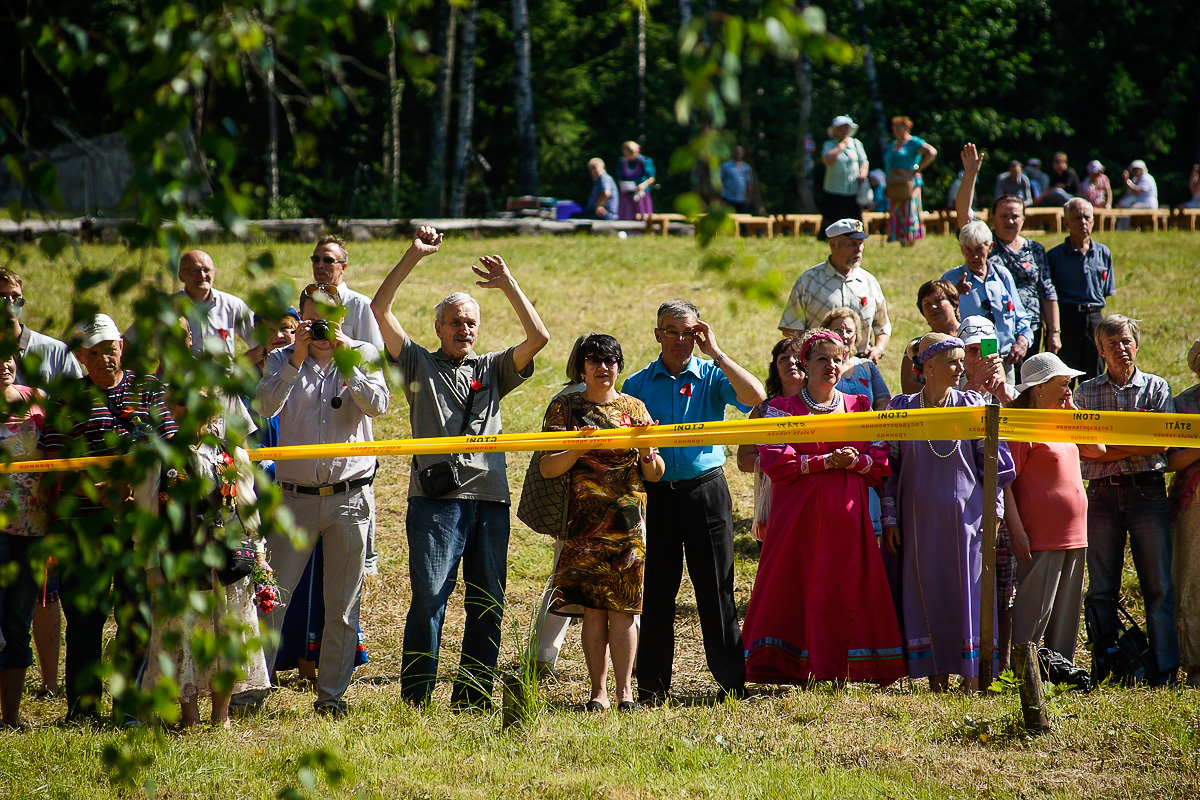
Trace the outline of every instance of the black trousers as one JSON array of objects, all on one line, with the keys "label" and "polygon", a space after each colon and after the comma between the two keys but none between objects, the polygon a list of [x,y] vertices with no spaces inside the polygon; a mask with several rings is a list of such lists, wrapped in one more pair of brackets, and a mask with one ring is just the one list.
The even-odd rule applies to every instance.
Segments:
[{"label": "black trousers", "polygon": [[1058,355],[1067,366],[1085,372],[1078,380],[1083,381],[1096,377],[1103,371],[1104,364],[1094,342],[1094,332],[1103,317],[1103,309],[1090,309],[1074,304],[1060,302],[1060,320],[1062,348]]},{"label": "black trousers", "polygon": [[643,607],[637,665],[638,695],[642,703],[664,698],[669,693],[674,659],[674,630],[676,606],[685,555],[690,578],[695,592],[707,664],[718,684],[725,690],[741,690],[745,681],[745,657],[733,587],[732,502],[723,472],[715,478],[689,489],[674,489],[666,484],[647,483],[647,543]]},{"label": "black trousers", "polygon": [[[113,557],[114,523],[111,509],[88,507],[76,511],[59,532],[65,541],[69,555],[62,559],[61,591],[62,607],[66,623],[64,665],[68,721],[83,716],[97,717],[101,714],[103,686],[103,632],[110,611],[115,614],[117,629],[113,647],[113,669],[123,676],[128,687],[134,686],[143,665],[150,628],[144,570],[132,568],[131,558],[132,542]],[[115,717],[132,713],[133,694],[113,706]]]}]

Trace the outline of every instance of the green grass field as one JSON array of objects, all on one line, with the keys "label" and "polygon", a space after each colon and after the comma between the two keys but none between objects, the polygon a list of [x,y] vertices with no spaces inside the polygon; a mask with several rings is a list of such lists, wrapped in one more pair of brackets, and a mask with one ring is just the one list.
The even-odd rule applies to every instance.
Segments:
[{"label": "green grass field", "polygon": [[[524,729],[501,733],[500,717],[450,713],[448,686],[439,686],[434,707],[419,712],[400,702],[398,682],[402,628],[409,595],[403,519],[407,464],[396,458],[383,464],[377,491],[381,573],[365,587],[362,624],[372,662],[359,670],[347,696],[353,712],[338,722],[314,718],[310,696],[287,688],[273,695],[265,713],[225,729],[188,734],[67,730],[52,725],[64,712],[63,702],[25,699],[24,715],[36,728],[23,734],[0,733],[0,798],[37,797],[269,797],[288,786],[314,797],[465,798],[988,797],[1196,797],[1200,790],[1200,695],[1196,691],[1103,689],[1086,696],[1058,696],[1052,701],[1053,733],[1033,740],[1016,733],[1017,697],[931,696],[919,686],[769,691],[740,703],[714,704],[689,585],[681,593],[675,687],[685,704],[628,717],[585,717],[571,708],[586,699],[586,673],[575,627],[559,661],[563,680],[542,687],[539,716]],[[800,271],[822,260],[827,249],[810,238],[747,241],[735,252],[727,239],[713,247],[734,257],[729,276],[699,269],[704,254],[689,239],[544,238],[448,239],[441,253],[422,262],[397,304],[397,313],[417,342],[432,345],[432,305],[452,291],[473,289],[469,263],[483,253],[501,253],[547,323],[553,340],[538,360],[536,375],[505,401],[506,433],[538,429],[547,401],[564,381],[563,362],[573,338],[588,329],[611,333],[623,343],[628,369],[638,369],[655,357],[654,310],[661,301],[678,297],[695,301],[729,355],[763,377],[785,293]],[[1118,292],[1108,308],[1143,319],[1141,367],[1166,377],[1177,392],[1194,383],[1184,356],[1200,330],[1194,299],[1200,296],[1200,237],[1174,233],[1100,235],[1113,250]],[[72,275],[83,269],[142,268],[144,281],[172,287],[160,253],[132,254],[117,246],[86,246],[51,264],[32,247],[10,251],[6,265],[24,275],[29,323],[48,333],[62,334],[72,297]],[[895,391],[901,344],[925,329],[914,304],[918,284],[962,262],[953,239],[934,237],[909,250],[870,241],[863,266],[878,277],[889,299],[895,342],[880,368]],[[522,651],[551,558],[550,542],[513,520],[502,665],[514,665]],[[281,278],[307,284],[309,245],[264,243],[213,245],[218,287],[241,295]],[[737,596],[743,609],[753,584],[758,548],[749,540],[750,482],[728,465],[738,522]],[[352,243],[349,285],[370,295],[407,243]],[[520,339],[519,326],[501,294],[482,292],[482,350],[505,347]],[[443,676],[456,665],[463,620],[460,589],[449,605],[442,650]],[[762,273],[775,281],[781,294],[769,303],[752,302],[726,283]],[[407,406],[399,392],[375,428],[378,439],[408,436]],[[111,782],[104,752],[110,744],[125,748],[128,783]],[[264,250],[275,256],[276,272],[251,280],[239,267]],[[88,294],[125,326],[130,312],[95,288]],[[509,481],[516,495],[528,461],[521,453],[509,458]],[[334,786],[310,753],[319,747],[332,754]],[[1125,585],[1137,599],[1131,561]]]}]

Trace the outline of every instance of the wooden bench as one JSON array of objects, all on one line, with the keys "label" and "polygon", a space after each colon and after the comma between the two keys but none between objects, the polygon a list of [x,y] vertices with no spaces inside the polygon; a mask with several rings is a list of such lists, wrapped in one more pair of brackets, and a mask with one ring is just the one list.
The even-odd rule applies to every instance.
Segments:
[{"label": "wooden bench", "polygon": [[945,216],[939,211],[929,211],[921,213],[921,218],[927,233],[940,234],[945,234],[951,230],[949,218]]},{"label": "wooden bench", "polygon": [[1197,227],[1197,221],[1200,220],[1200,208],[1176,208],[1171,217],[1171,221],[1174,227],[1180,230],[1196,231]]},{"label": "wooden bench", "polygon": [[733,233],[735,238],[740,237],[743,225],[748,235],[756,235],[759,231],[764,232],[767,238],[773,238],[775,222],[775,218],[769,215],[760,217],[749,214],[732,213],[727,216],[734,222]]},{"label": "wooden bench", "polygon": [[668,233],[668,227],[671,222],[675,222],[682,223],[687,221],[686,215],[671,213],[656,213],[648,214],[638,213],[637,219],[645,221],[647,234],[654,234],[657,225],[659,228],[659,233],[665,237]]},{"label": "wooden bench", "polygon": [[1035,226],[1047,232],[1060,233],[1064,230],[1064,212],[1063,208],[1048,207],[1044,208],[1036,207],[1026,207],[1025,212],[1025,227]]},{"label": "wooden bench", "polygon": [[819,233],[822,217],[818,214],[787,214],[776,216],[776,226],[781,234],[785,232],[797,237],[802,233],[811,233],[815,236]]},{"label": "wooden bench", "polygon": [[1109,230],[1116,230],[1117,220],[1127,218],[1130,222],[1130,228],[1144,229],[1148,227],[1156,233],[1160,228],[1167,229],[1172,210],[1165,208],[1157,209],[1095,209],[1094,213],[1097,223],[1097,227],[1100,231]]},{"label": "wooden bench", "polygon": [[868,232],[872,234],[886,234],[887,228],[888,216],[888,212],[870,211],[862,211],[862,219]]}]

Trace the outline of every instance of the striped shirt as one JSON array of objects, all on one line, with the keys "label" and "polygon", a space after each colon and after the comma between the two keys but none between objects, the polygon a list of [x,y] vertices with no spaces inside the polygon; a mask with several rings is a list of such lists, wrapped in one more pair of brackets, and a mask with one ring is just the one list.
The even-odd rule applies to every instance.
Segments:
[{"label": "striped shirt", "polygon": [[110,455],[125,449],[134,441],[147,434],[153,433],[164,439],[173,437],[179,430],[166,404],[163,386],[156,378],[149,376],[136,376],[126,369],[122,378],[112,389],[102,390],[89,381],[83,381],[92,398],[89,416],[75,415],[68,433],[57,425],[63,416],[80,407],[77,403],[48,414],[39,442],[40,449],[47,451],[68,451],[73,443],[82,441],[86,446],[86,453],[91,456]]},{"label": "striped shirt", "polygon": [[[1075,391],[1075,403],[1079,409],[1093,411],[1111,411],[1175,413],[1174,401],[1169,384],[1164,378],[1143,372],[1135,368],[1134,374],[1124,386],[1117,386],[1106,373],[1080,384]],[[1089,480],[1122,474],[1131,474],[1154,471],[1162,472],[1166,471],[1166,456],[1164,452],[1151,455],[1136,455],[1115,461],[1104,462],[1094,461],[1083,461],[1081,465],[1082,477]]]}]

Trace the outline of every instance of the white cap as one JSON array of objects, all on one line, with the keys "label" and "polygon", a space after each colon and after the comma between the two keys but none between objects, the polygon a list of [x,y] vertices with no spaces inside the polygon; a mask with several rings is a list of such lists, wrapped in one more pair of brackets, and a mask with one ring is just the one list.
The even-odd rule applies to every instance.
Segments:
[{"label": "white cap", "polygon": [[996,331],[994,323],[985,317],[976,315],[967,317],[960,322],[958,336],[966,346],[978,344],[985,338],[996,338]]},{"label": "white cap", "polygon": [[92,347],[102,342],[109,341],[122,340],[122,335],[116,324],[107,314],[97,314],[92,320],[76,324],[73,346],[84,349]]},{"label": "white cap", "polygon": [[1055,377],[1063,376],[1072,378],[1084,375],[1084,372],[1070,368],[1054,353],[1044,352],[1036,354],[1025,359],[1021,368],[1021,377],[1024,381],[1016,387],[1017,393],[1023,392],[1029,388],[1039,385]]},{"label": "white cap", "polygon": [[870,237],[861,220],[847,218],[839,220],[828,226],[825,230],[826,237],[830,239],[838,236],[847,235],[856,240],[864,240]]},{"label": "white cap", "polygon": [[1140,169],[1144,172],[1148,171],[1147,170],[1147,166],[1145,160],[1138,159],[1133,161],[1129,164],[1127,169],[1131,170],[1136,169]]}]

